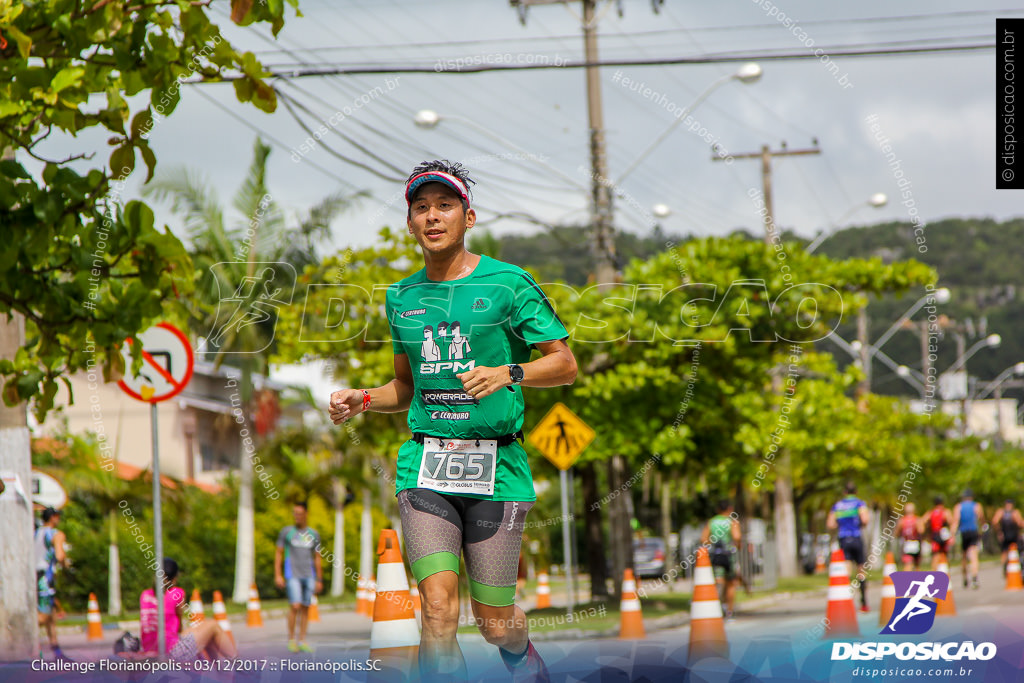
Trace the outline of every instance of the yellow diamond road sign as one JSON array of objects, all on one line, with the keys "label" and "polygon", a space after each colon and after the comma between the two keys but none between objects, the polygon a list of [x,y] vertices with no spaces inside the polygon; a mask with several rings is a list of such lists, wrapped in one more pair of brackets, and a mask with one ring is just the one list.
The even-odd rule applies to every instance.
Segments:
[{"label": "yellow diamond road sign", "polygon": [[595,432],[566,406],[560,402],[555,404],[547,414],[528,435],[528,441],[541,451],[555,466],[562,470],[568,469],[595,437]]}]

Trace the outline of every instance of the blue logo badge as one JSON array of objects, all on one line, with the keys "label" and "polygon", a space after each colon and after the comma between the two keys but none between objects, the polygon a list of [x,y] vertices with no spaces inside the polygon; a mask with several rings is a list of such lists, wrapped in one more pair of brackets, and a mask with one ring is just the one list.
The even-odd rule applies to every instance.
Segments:
[{"label": "blue logo badge", "polygon": [[897,597],[891,618],[880,634],[895,634],[912,635],[925,633],[931,628],[934,622],[937,604],[934,600],[946,598],[949,586],[949,576],[943,572],[927,571],[897,571],[890,575],[894,585]]}]

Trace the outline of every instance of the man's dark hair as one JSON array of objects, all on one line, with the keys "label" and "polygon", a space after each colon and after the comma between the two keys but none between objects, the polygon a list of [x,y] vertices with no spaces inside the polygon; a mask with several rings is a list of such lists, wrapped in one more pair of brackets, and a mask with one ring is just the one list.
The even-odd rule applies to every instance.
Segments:
[{"label": "man's dark hair", "polygon": [[179,567],[176,561],[170,558],[165,558],[163,564],[165,580],[169,582],[173,581],[177,576],[179,572]]},{"label": "man's dark hair", "polygon": [[[477,182],[470,177],[467,169],[463,167],[461,163],[444,160],[434,160],[432,161],[425,161],[416,166],[408,178],[407,182],[416,176],[426,172],[437,171],[446,173],[461,180],[465,186],[469,197],[472,198],[471,185],[475,185]],[[464,200],[460,200],[465,213],[468,209],[468,203]]]},{"label": "man's dark hair", "polygon": [[60,512],[52,507],[48,507],[42,511],[41,517],[44,524],[49,522],[53,517],[60,517]]},{"label": "man's dark hair", "polygon": [[856,493],[857,487],[854,481],[847,481],[845,485],[844,489],[847,494],[852,494]]},{"label": "man's dark hair", "polygon": [[936,495],[933,500],[934,505],[940,505],[944,503],[944,497],[940,495]]},{"label": "man's dark hair", "polygon": [[717,513],[725,513],[732,504],[730,500],[726,498],[718,500],[717,507]]},{"label": "man's dark hair", "polygon": [[294,504],[295,507],[300,507],[304,510],[308,512],[308,506],[307,502],[303,501],[296,501]]}]

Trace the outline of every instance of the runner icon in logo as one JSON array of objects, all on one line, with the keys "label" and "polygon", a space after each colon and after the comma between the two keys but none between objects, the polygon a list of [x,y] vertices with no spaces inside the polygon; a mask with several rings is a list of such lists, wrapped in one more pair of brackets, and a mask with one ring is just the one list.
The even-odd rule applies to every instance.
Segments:
[{"label": "runner icon in logo", "polygon": [[[904,596],[897,599],[893,612],[893,616],[881,633],[922,634],[929,630],[933,624],[937,607],[936,603],[927,599],[944,599],[948,589],[948,577],[943,573],[929,572],[894,572],[891,576],[898,595]],[[897,628],[902,619],[903,624]]]}]

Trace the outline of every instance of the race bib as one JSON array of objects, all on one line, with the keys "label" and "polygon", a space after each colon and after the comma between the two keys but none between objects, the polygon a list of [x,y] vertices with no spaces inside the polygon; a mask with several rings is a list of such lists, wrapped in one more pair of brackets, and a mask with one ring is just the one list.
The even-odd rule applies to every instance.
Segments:
[{"label": "race bib", "polygon": [[417,486],[444,493],[493,495],[497,444],[496,439],[470,439],[466,440],[452,439],[441,439],[426,437],[423,443],[423,453],[419,470]]},{"label": "race bib", "polygon": [[912,555],[920,553],[920,541],[916,540],[906,540],[904,543],[904,549],[903,547],[904,554]]},{"label": "race bib", "polygon": [[939,536],[942,542],[948,541],[951,537],[951,532],[947,527],[943,527],[940,531]]}]

